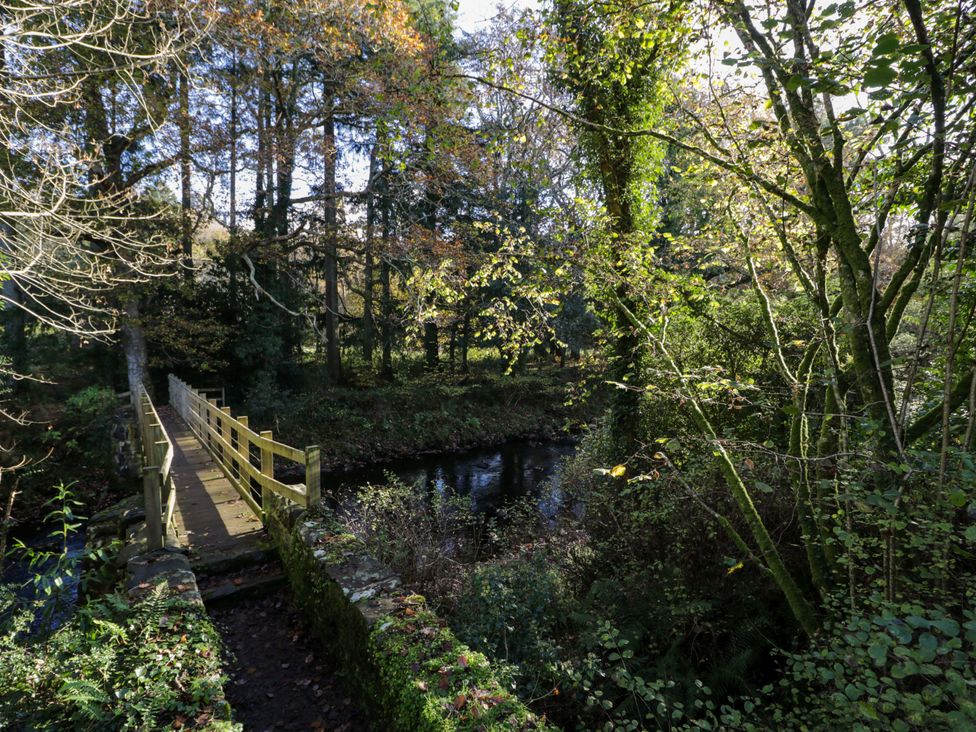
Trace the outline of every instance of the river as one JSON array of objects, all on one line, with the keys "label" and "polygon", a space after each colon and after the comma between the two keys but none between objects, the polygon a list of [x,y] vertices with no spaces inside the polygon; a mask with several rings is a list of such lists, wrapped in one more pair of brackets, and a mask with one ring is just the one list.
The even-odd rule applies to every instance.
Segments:
[{"label": "river", "polygon": [[541,442],[526,440],[515,440],[496,446],[451,453],[432,454],[349,470],[323,473],[322,486],[340,501],[356,493],[365,485],[385,483],[389,473],[407,483],[422,482],[443,495],[453,494],[470,497],[473,510],[492,514],[513,499],[532,495],[539,499],[540,511],[547,517],[554,515],[562,501],[559,486],[558,466],[563,459],[575,453],[576,443],[567,439]]}]

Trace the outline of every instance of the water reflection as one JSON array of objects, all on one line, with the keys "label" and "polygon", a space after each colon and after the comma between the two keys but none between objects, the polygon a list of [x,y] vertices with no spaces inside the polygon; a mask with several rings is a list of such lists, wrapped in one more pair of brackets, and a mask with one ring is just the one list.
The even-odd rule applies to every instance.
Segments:
[{"label": "water reflection", "polygon": [[[323,488],[341,499],[352,495],[361,485],[384,483],[389,473],[408,483],[422,482],[443,495],[453,494],[471,497],[472,510],[492,514],[513,499],[525,496],[538,496],[542,514],[552,516],[561,503],[558,487],[558,467],[562,459],[575,453],[575,443],[569,440],[546,442],[515,441],[489,448],[481,448],[459,453],[424,456],[350,471],[323,474]],[[548,488],[543,496],[541,489],[548,480]]]}]

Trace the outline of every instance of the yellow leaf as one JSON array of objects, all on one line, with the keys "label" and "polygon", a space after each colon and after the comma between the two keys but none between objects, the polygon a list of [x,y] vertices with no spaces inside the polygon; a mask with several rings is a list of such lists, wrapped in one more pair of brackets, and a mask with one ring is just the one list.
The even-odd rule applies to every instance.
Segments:
[{"label": "yellow leaf", "polygon": [[730,575],[744,568],[744,563],[741,561],[730,567],[727,571],[727,575]]},{"label": "yellow leaf", "polygon": [[626,473],[626,466],[622,465],[617,465],[610,470],[610,475],[616,478],[622,478]]}]

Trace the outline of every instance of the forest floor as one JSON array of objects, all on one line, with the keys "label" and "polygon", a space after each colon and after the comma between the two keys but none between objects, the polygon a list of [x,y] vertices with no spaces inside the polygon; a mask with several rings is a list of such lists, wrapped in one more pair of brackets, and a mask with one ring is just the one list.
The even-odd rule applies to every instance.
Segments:
[{"label": "forest floor", "polygon": [[322,643],[307,633],[304,622],[287,589],[281,589],[271,594],[223,605],[211,610],[211,616],[223,639],[225,650],[226,694],[236,718],[250,732],[275,732],[318,730],[334,732],[354,732],[370,729],[365,717],[339,679]]}]

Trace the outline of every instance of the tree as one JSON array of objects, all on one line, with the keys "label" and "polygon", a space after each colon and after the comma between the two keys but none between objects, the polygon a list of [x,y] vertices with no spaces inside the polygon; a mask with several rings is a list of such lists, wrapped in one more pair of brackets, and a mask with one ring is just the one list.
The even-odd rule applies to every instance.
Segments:
[{"label": "tree", "polygon": [[[131,325],[138,320],[131,304],[116,296],[119,287],[145,281],[165,271],[171,257],[161,243],[133,238],[127,224],[137,183],[163,167],[158,161],[141,166],[131,161],[141,141],[161,123],[168,94],[165,76],[161,75],[198,37],[208,21],[209,3],[183,3],[179,13],[175,4],[134,5],[120,0],[73,0],[67,3],[42,5],[12,4],[5,7],[2,70],[0,74],[0,149],[3,157],[0,167],[0,243],[3,277],[11,282],[0,296],[5,303],[54,328],[89,337],[110,338],[124,309]],[[129,383],[134,392],[143,383],[137,337],[128,339],[133,360]],[[105,113],[105,104],[113,105],[113,115]],[[123,116],[132,123],[122,130]]]},{"label": "tree", "polygon": [[599,182],[607,221],[605,257],[616,285],[614,292],[604,292],[597,283],[595,297],[608,303],[604,312],[611,335],[612,364],[610,377],[618,386],[611,416],[613,440],[622,461],[637,453],[641,413],[638,387],[643,361],[642,338],[624,314],[636,306],[629,298],[625,281],[639,272],[645,238],[653,226],[652,188],[657,174],[655,159],[661,154],[650,139],[628,135],[626,131],[657,123],[661,107],[661,84],[667,69],[680,62],[684,41],[685,3],[618,3],[600,7],[575,0],[558,0],[553,4],[551,54],[558,79],[572,95],[582,141],[594,178]]}]

